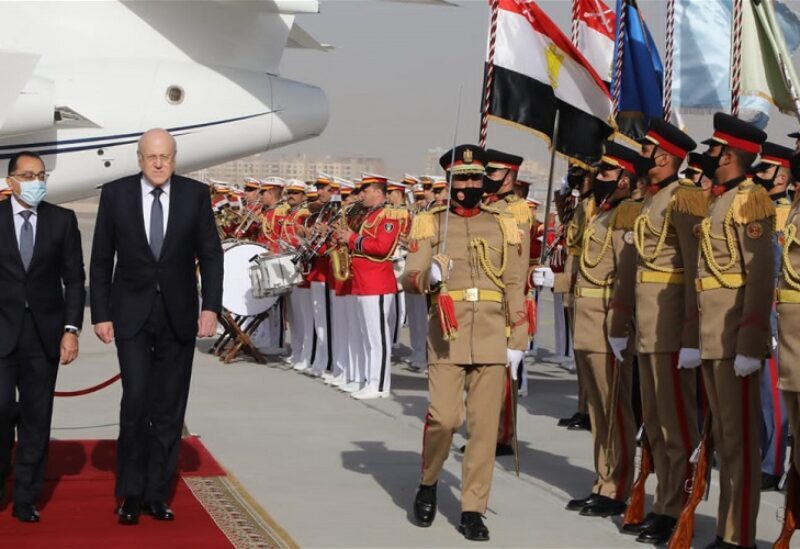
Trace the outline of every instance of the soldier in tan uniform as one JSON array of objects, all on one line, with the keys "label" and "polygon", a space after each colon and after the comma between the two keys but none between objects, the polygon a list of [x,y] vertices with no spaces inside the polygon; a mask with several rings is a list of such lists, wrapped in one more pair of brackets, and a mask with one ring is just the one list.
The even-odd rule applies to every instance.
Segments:
[{"label": "soldier in tan uniform", "polygon": [[452,174],[451,209],[439,208],[418,215],[413,222],[407,261],[401,282],[407,292],[430,294],[433,299],[428,340],[430,406],[425,421],[422,450],[422,478],[414,503],[414,515],[418,526],[430,526],[436,514],[436,485],[455,433],[466,418],[469,441],[463,459],[460,532],[469,540],[488,540],[489,533],[481,518],[487,508],[495,456],[496,437],[507,366],[517,368],[527,343],[527,323],[515,321],[524,316],[521,287],[525,284],[517,269],[508,269],[506,262],[521,242],[514,216],[481,204],[484,165],[483,150],[476,146],[462,145],[441,157],[442,167]]},{"label": "soldier in tan uniform", "polygon": [[[484,180],[485,205],[507,212],[514,216],[521,236],[521,241],[514,253],[509,254],[509,264],[506,268],[519,270],[519,276],[525,281],[529,269],[530,257],[530,236],[533,217],[526,200],[516,195],[514,191],[519,169],[523,161],[522,157],[490,149],[485,152],[486,166],[486,176]],[[511,394],[518,389],[518,384],[513,382],[510,370],[507,376],[498,433],[496,455],[513,455],[512,436],[516,429],[514,422],[516,415],[511,409],[516,401]],[[521,381],[525,374],[523,360],[513,378]],[[525,300],[525,286],[520,289]],[[533,320],[528,318],[528,324]]]},{"label": "soldier in tan uniform", "polygon": [[638,535],[637,542],[659,544],[668,542],[685,500],[685,483],[692,473],[690,457],[698,442],[696,369],[700,364],[697,298],[694,282],[697,264],[697,240],[693,231],[705,215],[707,207],[705,194],[689,180],[679,180],[678,171],[683,161],[696,144],[690,137],[674,126],[659,119],[651,119],[647,135],[641,140],[642,150],[636,162],[637,173],[646,183],[642,212],[634,223],[634,240],[637,252],[636,293],[637,350],[643,421],[658,480],[652,510],[642,523],[623,525],[622,532]]},{"label": "soldier in tan uniform", "polygon": [[585,368],[581,382],[585,384],[592,427],[596,480],[589,497],[570,500],[566,509],[578,511],[585,516],[612,516],[624,512],[632,483],[635,447],[635,425],[631,401],[632,379],[632,348],[627,352],[633,331],[634,283],[636,252],[633,242],[633,223],[642,208],[640,203],[626,200],[636,179],[633,163],[637,153],[614,142],[607,142],[592,188],[593,200],[598,206],[598,212],[587,224],[583,237],[578,273],[575,285],[574,321],[576,361]]},{"label": "soldier in tan uniform", "polygon": [[720,466],[720,494],[717,522],[717,538],[709,547],[754,546],[760,494],[760,473],[759,428],[760,406],[758,372],[769,353],[770,332],[769,318],[774,292],[774,270],[771,234],[774,227],[774,207],[764,188],[753,183],[746,175],[767,135],[760,130],[725,113],[715,113],[713,138],[704,142],[710,146],[703,157],[704,174],[713,181],[712,195],[716,197],[709,205],[708,215],[699,226],[700,250],[696,283],[700,315],[700,344],[704,381],[713,420],[713,435]]}]

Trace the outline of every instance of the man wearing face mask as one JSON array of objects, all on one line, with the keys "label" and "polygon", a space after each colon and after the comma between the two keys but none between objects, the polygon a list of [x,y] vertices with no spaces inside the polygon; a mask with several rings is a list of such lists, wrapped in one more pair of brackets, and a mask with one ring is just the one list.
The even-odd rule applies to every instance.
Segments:
[{"label": "man wearing face mask", "polygon": [[525,282],[520,270],[507,267],[506,262],[511,254],[516,254],[520,239],[517,223],[512,215],[481,204],[483,192],[484,150],[474,145],[461,145],[441,157],[440,164],[452,177],[450,208],[438,208],[417,216],[412,226],[410,252],[401,281],[407,292],[431,295],[433,303],[429,325],[428,348],[430,404],[423,433],[421,482],[415,498],[413,511],[416,523],[425,528],[435,519],[437,481],[450,449],[452,438],[466,417],[469,438],[464,457],[459,531],[469,540],[484,541],[489,539],[489,532],[481,519],[487,508],[495,457],[497,431],[507,367],[515,371],[522,359],[528,340],[522,288]]},{"label": "man wearing face mask", "polygon": [[[14,420],[18,408],[19,419],[12,515],[22,522],[39,522],[39,514],[35,506],[43,485],[53,403],[53,394],[59,364],[70,364],[79,354],[78,338],[83,321],[85,297],[85,275],[78,222],[74,212],[43,201],[47,193],[45,165],[35,152],[19,152],[10,159],[6,181],[13,193],[11,198],[0,203],[0,218],[4,233],[0,242],[0,333],[4,334],[0,341],[0,500],[10,468],[11,449],[14,441]],[[19,394],[19,407],[15,404],[17,390]]]},{"label": "man wearing face mask", "polygon": [[[777,312],[773,307],[770,318],[772,353],[765,365],[765,370],[760,379],[762,412],[761,461],[761,490],[777,490],[779,481],[783,474],[784,456],[788,438],[788,420],[785,407],[780,399],[775,399],[779,378],[779,357],[777,351],[778,334],[777,329]],[[776,284],[781,262],[783,232],[792,205],[787,196],[787,187],[793,183],[790,168],[790,162],[795,153],[792,149],[766,141],[762,146],[759,165],[752,167],[753,181],[767,189],[776,211],[775,229],[772,235],[776,278]]]},{"label": "man wearing face mask", "polygon": [[634,284],[636,252],[633,242],[633,223],[642,208],[640,203],[626,200],[635,181],[634,162],[638,155],[632,150],[613,142],[606,142],[604,155],[598,165],[592,192],[599,211],[587,224],[583,235],[581,253],[578,258],[579,270],[575,285],[574,322],[576,362],[584,371],[592,429],[596,481],[588,497],[571,500],[566,507],[585,516],[613,516],[624,512],[632,483],[635,446],[635,424],[632,406],[632,353],[616,343],[629,341],[633,332]]},{"label": "man wearing face mask", "polygon": [[[697,240],[692,230],[705,216],[707,205],[703,192],[690,181],[679,179],[678,172],[682,162],[697,145],[689,136],[674,126],[659,119],[651,119],[647,135],[641,140],[642,150],[635,163],[637,173],[645,182],[645,196],[641,213],[634,223],[634,243],[638,254],[636,272],[636,317],[638,361],[643,420],[658,480],[652,511],[643,522],[623,525],[622,532],[638,535],[637,542],[660,544],[668,541],[683,506],[687,473],[691,472],[690,457],[699,440],[696,413],[696,369],[700,364],[696,289],[694,283],[697,261]],[[623,350],[628,342],[623,340],[616,345]]]},{"label": "man wearing face mask", "polygon": [[720,500],[717,523],[717,540],[709,547],[754,546],[760,484],[760,401],[758,373],[770,351],[770,330],[769,321],[774,295],[774,256],[770,235],[774,227],[775,210],[766,190],[746,176],[766,137],[766,133],[723,112],[714,115],[714,135],[704,143],[710,145],[703,157],[704,174],[713,180],[712,197],[708,214],[699,227],[700,250],[696,283],[700,315],[700,346],[704,381],[713,421],[713,433],[720,464]]},{"label": "man wearing face mask", "polygon": [[[508,269],[515,269],[519,271],[522,278],[526,278],[530,262],[530,236],[532,220],[531,212],[526,200],[521,198],[514,193],[514,187],[519,169],[523,161],[522,157],[491,149],[485,151],[486,165],[486,172],[484,179],[485,204],[507,212],[514,216],[521,236],[521,242],[514,253],[510,254]],[[511,390],[518,390],[518,383],[514,383],[509,374],[506,380],[503,404],[498,432],[496,455],[513,455],[512,434],[517,429],[513,421],[516,416],[511,409],[515,401],[511,394]],[[523,376],[524,363],[522,361],[514,379],[522,380]],[[528,318],[529,323],[533,320]]]},{"label": "man wearing face mask", "polygon": [[703,174],[702,161],[703,154],[692,152],[687,156],[687,164],[682,174],[684,178],[690,180],[696,187],[701,188],[707,197],[710,196],[711,180]]}]

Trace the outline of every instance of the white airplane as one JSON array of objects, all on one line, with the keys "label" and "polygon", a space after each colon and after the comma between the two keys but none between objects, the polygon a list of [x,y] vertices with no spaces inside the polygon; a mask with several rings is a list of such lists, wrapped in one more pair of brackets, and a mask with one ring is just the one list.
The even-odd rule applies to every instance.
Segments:
[{"label": "white airplane", "polygon": [[8,24],[0,35],[0,174],[5,175],[8,157],[23,149],[41,153],[51,174],[47,200],[62,202],[93,195],[101,184],[136,171],[136,143],[143,130],[162,126],[172,132],[178,143],[177,171],[185,173],[320,135],[328,122],[328,99],[320,88],[277,76],[284,46],[328,49],[294,24],[295,15],[319,12],[318,0],[190,0],[75,2],[24,0],[0,3],[0,17]]}]

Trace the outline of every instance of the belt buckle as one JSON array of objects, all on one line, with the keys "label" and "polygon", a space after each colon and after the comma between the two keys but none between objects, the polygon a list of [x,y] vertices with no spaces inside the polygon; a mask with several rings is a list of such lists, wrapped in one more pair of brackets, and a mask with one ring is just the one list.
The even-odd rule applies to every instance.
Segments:
[{"label": "belt buckle", "polygon": [[469,288],[464,291],[465,301],[470,302],[475,302],[479,301],[479,288]]}]

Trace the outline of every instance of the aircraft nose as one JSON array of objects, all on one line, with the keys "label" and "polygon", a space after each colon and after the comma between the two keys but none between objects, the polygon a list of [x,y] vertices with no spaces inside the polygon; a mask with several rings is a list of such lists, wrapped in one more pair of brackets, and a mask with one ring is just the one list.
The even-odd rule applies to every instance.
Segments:
[{"label": "aircraft nose", "polygon": [[270,149],[320,135],[325,128],[329,118],[329,107],[327,97],[323,90],[318,87],[278,77],[271,77],[273,110],[277,111],[273,116]]}]

